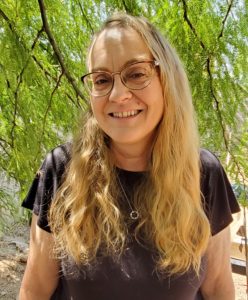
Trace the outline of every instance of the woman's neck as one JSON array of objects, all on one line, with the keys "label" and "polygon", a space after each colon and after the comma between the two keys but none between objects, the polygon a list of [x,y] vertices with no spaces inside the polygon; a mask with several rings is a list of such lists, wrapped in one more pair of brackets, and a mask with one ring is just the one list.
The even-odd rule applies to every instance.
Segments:
[{"label": "woman's neck", "polygon": [[111,145],[111,151],[113,155],[115,162],[116,166],[122,169],[132,171],[145,171],[147,168],[149,160],[150,160],[151,150],[148,146],[140,148],[135,145],[122,145],[114,143],[112,144]]}]

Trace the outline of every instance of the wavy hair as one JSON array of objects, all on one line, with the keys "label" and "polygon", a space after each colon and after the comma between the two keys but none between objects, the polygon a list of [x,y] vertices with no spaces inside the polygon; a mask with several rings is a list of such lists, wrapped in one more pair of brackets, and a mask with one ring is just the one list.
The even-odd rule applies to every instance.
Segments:
[{"label": "wavy hair", "polygon": [[[175,51],[155,27],[142,17],[135,17],[125,14],[115,14],[105,22],[101,30],[95,35],[89,50],[88,59],[90,58],[92,49],[100,33],[113,27],[128,29],[134,29],[144,40],[151,52],[155,60],[159,61],[159,74],[162,87],[165,105],[165,112],[158,126],[146,177],[137,189],[134,198],[134,203],[141,213],[141,217],[135,231],[137,240],[141,235],[157,252],[157,269],[171,274],[187,272],[192,267],[198,275],[202,257],[207,246],[210,234],[210,226],[201,204],[199,143],[189,83],[183,67]],[[63,184],[57,193],[50,210],[50,223],[55,239],[55,252],[58,256],[69,255],[78,263],[86,264],[94,260],[99,250],[109,255],[121,254],[125,248],[127,237],[127,229],[117,201],[120,192],[116,180],[116,174],[109,147],[110,140],[99,126],[92,113],[88,112],[73,143],[72,156]]]}]

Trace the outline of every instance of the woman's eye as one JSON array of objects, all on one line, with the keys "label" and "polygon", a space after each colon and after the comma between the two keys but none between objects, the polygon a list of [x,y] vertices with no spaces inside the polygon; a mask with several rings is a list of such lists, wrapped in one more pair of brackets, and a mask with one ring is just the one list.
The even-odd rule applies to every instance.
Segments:
[{"label": "woman's eye", "polygon": [[137,79],[142,77],[146,75],[145,74],[140,72],[139,73],[138,72],[130,74],[129,78],[130,78],[136,79],[137,77]]},{"label": "woman's eye", "polygon": [[126,74],[126,78],[129,80],[136,80],[143,79],[147,77],[147,73],[146,70],[142,69],[143,68],[140,68],[132,70]]},{"label": "woman's eye", "polygon": [[97,80],[93,83],[96,85],[101,85],[106,83],[106,79],[100,79],[98,80]]},{"label": "woman's eye", "polygon": [[112,81],[108,78],[98,78],[94,80],[94,84],[97,85],[102,85],[110,83]]},{"label": "woman's eye", "polygon": [[105,75],[106,74],[100,74],[92,77],[92,82],[95,86],[99,86],[106,85],[111,83],[111,79],[110,77]]}]

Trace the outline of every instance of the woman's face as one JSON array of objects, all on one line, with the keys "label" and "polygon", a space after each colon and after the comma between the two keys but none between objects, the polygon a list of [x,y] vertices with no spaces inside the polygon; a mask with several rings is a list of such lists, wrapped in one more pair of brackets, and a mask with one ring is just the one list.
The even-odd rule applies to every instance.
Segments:
[{"label": "woman's face", "polygon": [[[91,103],[94,116],[102,129],[111,139],[112,146],[116,145],[120,146],[125,145],[136,145],[142,147],[150,147],[158,124],[162,117],[164,110],[164,102],[162,88],[158,74],[156,70],[150,84],[142,90],[131,90],[123,85],[119,74],[114,75],[114,87],[108,95],[100,97],[91,96]],[[143,40],[136,31],[117,28],[112,28],[103,31],[97,39],[93,47],[89,63],[90,71],[97,70],[112,72],[117,72],[123,69],[123,67],[135,61],[142,61],[153,60],[151,53]]]}]

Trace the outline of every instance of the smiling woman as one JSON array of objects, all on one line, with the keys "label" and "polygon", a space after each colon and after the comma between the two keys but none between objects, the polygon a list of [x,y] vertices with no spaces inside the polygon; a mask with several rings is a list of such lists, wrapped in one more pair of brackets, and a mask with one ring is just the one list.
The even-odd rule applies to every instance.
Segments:
[{"label": "smiling woman", "polygon": [[[103,130],[112,140],[111,146],[113,151],[118,148],[119,155],[124,156],[129,155],[132,160],[139,156],[139,162],[143,156],[142,169],[147,163],[147,155],[154,138],[155,133],[155,129],[161,119],[164,108],[164,99],[159,77],[156,68],[158,64],[153,61],[148,61],[152,56],[151,52],[142,38],[135,30],[129,30],[114,27],[103,31],[94,42],[90,51],[89,62],[90,69],[97,70],[98,73],[104,70],[110,70],[111,78],[107,93],[105,90],[103,95],[96,95],[95,86],[91,90],[91,104],[94,115],[98,123]],[[125,168],[123,159],[118,155],[116,165]],[[131,145],[135,145],[135,153],[133,146],[130,154],[128,149]],[[130,169],[130,164],[125,167]],[[128,115],[132,112],[132,117]]]},{"label": "smiling woman", "polygon": [[117,14],[108,19],[101,30],[94,37],[88,53],[88,73],[82,79],[89,93],[91,108],[83,120],[78,133],[73,142],[58,147],[48,154],[35,179],[23,206],[34,210],[31,234],[30,254],[20,293],[20,300],[36,298],[37,294],[43,299],[105,299],[166,300],[235,299],[229,259],[229,225],[232,220],[231,213],[237,212],[239,208],[226,175],[217,158],[207,150],[200,150],[190,90],[186,74],[176,53],[162,36],[146,19],[125,14]]}]

